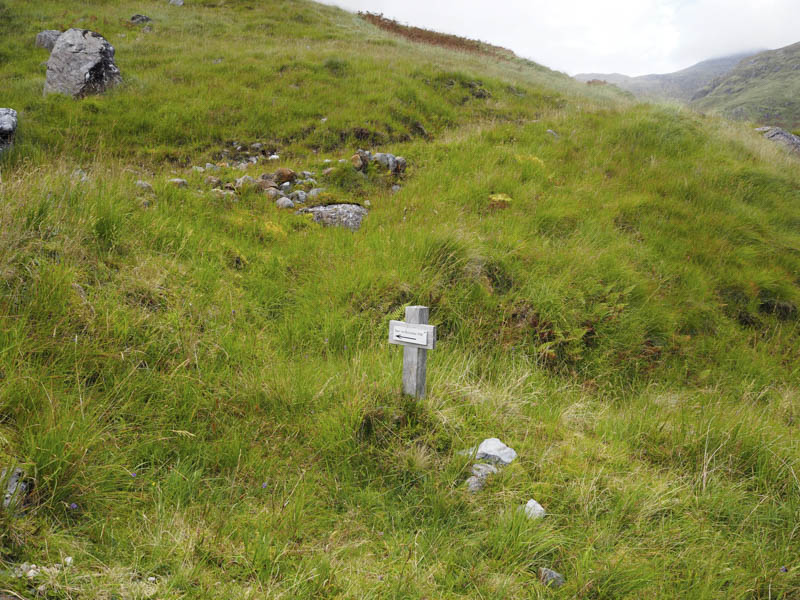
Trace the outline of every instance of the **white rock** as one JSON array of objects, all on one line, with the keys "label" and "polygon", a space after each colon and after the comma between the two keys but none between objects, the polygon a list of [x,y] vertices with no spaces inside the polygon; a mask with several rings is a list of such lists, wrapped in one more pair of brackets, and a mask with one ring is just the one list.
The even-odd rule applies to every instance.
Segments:
[{"label": "white rock", "polygon": [[498,473],[498,469],[494,465],[483,463],[479,463],[472,466],[472,472],[473,476],[485,478],[492,474]]},{"label": "white rock", "polygon": [[151,576],[146,580],[150,583],[154,583],[157,581],[156,577],[152,576]]},{"label": "white rock", "polygon": [[277,154],[273,154],[268,157],[268,160],[273,161],[275,161],[280,160],[280,156]]},{"label": "white rock", "polygon": [[178,178],[174,178],[169,180],[169,183],[174,186],[181,188],[185,188],[188,184],[186,180],[184,179]]},{"label": "white rock", "polygon": [[73,566],[72,565],[74,561],[72,556],[67,556],[63,561],[63,565],[67,567]]},{"label": "white rock", "polygon": [[524,511],[526,515],[529,519],[539,519],[545,517],[547,513],[543,507],[539,503],[533,499],[530,499],[524,507]]},{"label": "white rock", "polygon": [[136,180],[135,186],[145,191],[153,193],[152,192],[154,191],[152,186],[151,184],[147,182],[142,180],[138,180],[137,182]]},{"label": "white rock", "polygon": [[510,464],[517,457],[517,453],[511,448],[507,446],[497,438],[490,438],[483,441],[478,448],[476,459],[481,460],[486,460],[504,465]]}]

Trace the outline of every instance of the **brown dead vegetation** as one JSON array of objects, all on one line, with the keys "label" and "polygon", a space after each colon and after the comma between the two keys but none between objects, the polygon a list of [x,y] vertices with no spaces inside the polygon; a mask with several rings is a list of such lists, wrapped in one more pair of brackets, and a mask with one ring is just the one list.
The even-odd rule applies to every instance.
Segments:
[{"label": "brown dead vegetation", "polygon": [[358,12],[359,16],[366,21],[382,29],[401,36],[414,42],[439,46],[455,50],[483,54],[499,58],[511,59],[517,57],[513,52],[505,48],[450,34],[445,34],[421,28],[403,25],[394,20],[386,18],[381,14]]}]

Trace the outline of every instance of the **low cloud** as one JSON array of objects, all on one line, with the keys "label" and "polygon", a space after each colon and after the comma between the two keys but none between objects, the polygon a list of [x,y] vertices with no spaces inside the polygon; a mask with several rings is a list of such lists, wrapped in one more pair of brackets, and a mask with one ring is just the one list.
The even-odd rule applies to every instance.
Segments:
[{"label": "low cloud", "polygon": [[510,48],[520,55],[537,61],[551,68],[574,74],[580,72],[619,72],[631,75],[675,71],[706,59],[754,49],[777,48],[800,41],[800,2],[796,0],[674,0],[562,0],[555,2],[516,0],[488,3],[484,0],[455,0],[434,2],[427,0],[326,0],[326,4],[333,4],[351,10],[378,12],[404,23],[478,39]]}]

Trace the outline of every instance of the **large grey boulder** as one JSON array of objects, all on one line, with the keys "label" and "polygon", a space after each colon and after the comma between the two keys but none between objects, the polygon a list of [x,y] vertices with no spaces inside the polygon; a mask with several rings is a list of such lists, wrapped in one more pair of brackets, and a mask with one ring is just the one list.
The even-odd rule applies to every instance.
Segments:
[{"label": "large grey boulder", "polygon": [[122,82],[120,71],[114,61],[115,48],[97,32],[79,29],[69,29],[58,38],[47,64],[47,75],[44,91],[45,95],[52,93],[64,94],[79,98],[92,94],[98,94]]},{"label": "large grey boulder", "polygon": [[310,213],[314,221],[325,226],[335,226],[348,228],[353,231],[357,231],[360,227],[364,218],[369,212],[361,206],[353,204],[337,204],[335,205],[319,206],[301,209],[300,213]]},{"label": "large grey boulder", "polygon": [[764,136],[769,140],[783,145],[795,153],[800,154],[800,137],[778,127],[763,127],[756,130],[759,131],[764,132]]},{"label": "large grey boulder", "polygon": [[45,48],[51,52],[62,32],[58,30],[44,30],[36,35],[35,42],[36,47]]},{"label": "large grey boulder", "polygon": [[12,146],[16,132],[18,123],[17,114],[15,110],[8,108],[0,108],[0,153]]}]

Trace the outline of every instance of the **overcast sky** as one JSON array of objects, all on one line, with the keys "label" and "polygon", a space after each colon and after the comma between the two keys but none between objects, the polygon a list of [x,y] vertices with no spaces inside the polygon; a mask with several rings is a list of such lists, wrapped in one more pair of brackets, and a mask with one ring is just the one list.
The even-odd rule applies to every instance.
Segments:
[{"label": "overcast sky", "polygon": [[753,49],[778,48],[800,41],[800,0],[401,0],[322,0],[353,11],[359,10],[382,13],[403,23],[470,37],[510,48],[519,55],[572,75],[582,72],[621,73],[632,75],[672,72],[706,59]]}]

